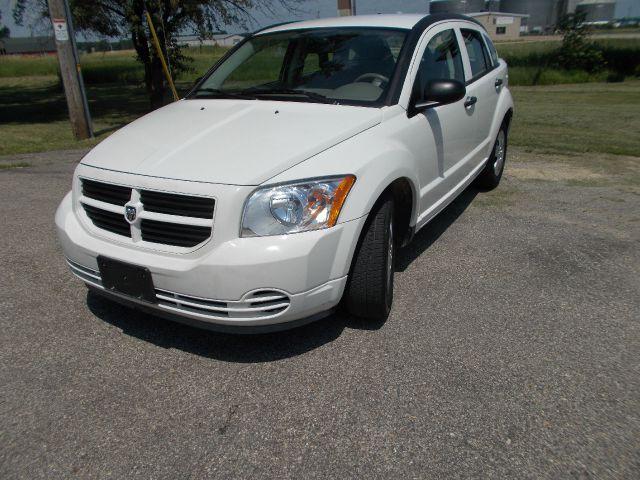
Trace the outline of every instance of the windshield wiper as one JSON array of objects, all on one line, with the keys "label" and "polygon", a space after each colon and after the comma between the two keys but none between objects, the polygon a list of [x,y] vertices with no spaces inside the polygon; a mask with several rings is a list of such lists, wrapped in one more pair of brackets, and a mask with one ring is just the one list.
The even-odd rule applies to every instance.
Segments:
[{"label": "windshield wiper", "polygon": [[332,104],[339,105],[338,101],[317,93],[305,90],[292,89],[288,88],[257,88],[254,87],[241,91],[242,94],[261,95],[299,95],[320,103]]},{"label": "windshield wiper", "polygon": [[193,98],[227,98],[249,100],[257,100],[256,96],[249,95],[242,93],[236,93],[213,88],[203,88],[194,92],[191,96]]}]

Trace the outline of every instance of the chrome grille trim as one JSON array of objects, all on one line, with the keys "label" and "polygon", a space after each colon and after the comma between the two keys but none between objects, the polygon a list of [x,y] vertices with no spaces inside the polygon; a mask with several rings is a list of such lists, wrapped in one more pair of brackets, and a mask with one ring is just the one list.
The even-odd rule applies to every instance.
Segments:
[{"label": "chrome grille trim", "polygon": [[[288,309],[291,303],[289,295],[281,291],[264,289],[248,293],[240,301],[225,301],[181,294],[161,289],[155,289],[157,301],[156,306],[164,310],[179,314],[186,314],[212,320],[221,319],[246,318],[256,319],[280,315]],[[100,272],[66,259],[73,274],[86,283],[97,288],[104,290],[101,278]]]},{"label": "chrome grille trim", "polygon": [[66,258],[66,261],[72,272],[75,275],[82,280],[92,285],[100,288],[104,288],[102,284],[102,280],[99,271],[94,270],[76,263]]},{"label": "chrome grille trim", "polygon": [[172,292],[156,289],[156,297],[160,307],[173,311],[184,311],[212,318],[259,318],[281,314],[290,306],[291,300],[289,296],[282,292],[269,290],[269,301],[265,302],[264,298],[259,296],[253,297],[254,293],[246,294],[241,301],[220,301],[179,294]]}]

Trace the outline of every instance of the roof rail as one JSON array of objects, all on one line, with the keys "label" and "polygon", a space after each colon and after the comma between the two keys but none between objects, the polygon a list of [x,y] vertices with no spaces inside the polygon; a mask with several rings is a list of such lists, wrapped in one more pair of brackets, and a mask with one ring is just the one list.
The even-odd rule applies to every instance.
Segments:
[{"label": "roof rail", "polygon": [[288,21],[284,22],[281,22],[269,25],[258,29],[251,33],[251,35],[253,35],[263,31],[266,30],[288,24],[294,23],[297,21]]}]

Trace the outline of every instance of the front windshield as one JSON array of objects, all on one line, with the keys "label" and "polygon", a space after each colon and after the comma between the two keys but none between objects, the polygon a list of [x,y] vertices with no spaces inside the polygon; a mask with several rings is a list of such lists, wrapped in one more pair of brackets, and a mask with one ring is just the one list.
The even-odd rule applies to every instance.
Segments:
[{"label": "front windshield", "polygon": [[223,62],[190,94],[188,98],[221,98],[262,99],[374,106],[381,105],[387,93],[406,34],[406,30],[371,28],[328,28],[324,29],[296,30],[258,35],[243,44]]}]

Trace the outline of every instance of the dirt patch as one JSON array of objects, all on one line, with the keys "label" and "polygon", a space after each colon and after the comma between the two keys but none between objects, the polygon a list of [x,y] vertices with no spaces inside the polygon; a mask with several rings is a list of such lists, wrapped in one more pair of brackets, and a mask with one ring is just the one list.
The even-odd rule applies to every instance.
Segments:
[{"label": "dirt patch", "polygon": [[[21,154],[9,155],[0,155],[0,165],[16,165],[23,167],[70,163],[77,163],[89,150],[85,148],[81,149],[65,150],[58,150],[43,152]],[[4,167],[7,168],[15,168],[13,167]]]},{"label": "dirt patch", "polygon": [[0,162],[0,170],[5,170],[23,168],[30,167],[31,165],[30,163],[26,162],[10,162],[8,163]]},{"label": "dirt patch", "polygon": [[596,173],[589,169],[561,163],[540,163],[538,164],[517,164],[513,165],[508,169],[508,173],[520,180],[527,181],[555,181],[559,182],[576,181],[600,181],[605,180],[608,176],[598,173]]},{"label": "dirt patch", "polygon": [[513,148],[511,152],[511,157],[507,167],[506,174],[522,181],[560,182],[570,186],[578,186],[582,187],[618,185],[628,190],[640,192],[640,157],[599,154],[576,154],[572,155],[544,154],[530,152],[523,149]]}]

